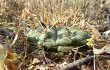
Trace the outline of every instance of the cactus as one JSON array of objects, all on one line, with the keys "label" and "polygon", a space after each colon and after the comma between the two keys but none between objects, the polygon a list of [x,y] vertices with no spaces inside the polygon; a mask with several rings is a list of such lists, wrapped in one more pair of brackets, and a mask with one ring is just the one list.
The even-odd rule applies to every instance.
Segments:
[{"label": "cactus", "polygon": [[66,37],[65,37],[61,39],[57,39],[56,41],[56,45],[63,46],[68,45],[66,46],[71,45],[72,41],[70,38]]},{"label": "cactus", "polygon": [[43,47],[44,46],[48,48],[55,47],[56,45],[55,41],[52,39],[48,39],[43,43]]},{"label": "cactus", "polygon": [[71,47],[62,46],[58,46],[58,49],[56,49],[60,52],[66,53],[70,52],[71,48]]},{"label": "cactus", "polygon": [[[31,42],[35,42],[37,46],[38,44],[39,46],[39,44],[45,47],[46,48],[50,48],[57,47],[58,48],[57,51],[66,52],[68,52],[70,48],[71,45],[72,47],[73,49],[74,47],[75,46],[86,45],[87,41],[88,37],[89,38],[88,34],[89,35],[88,33],[83,31],[84,30],[76,29],[75,29],[71,27],[66,28],[64,27],[54,27],[50,29],[51,30],[46,33],[42,32],[44,31],[44,28],[43,28],[39,26],[39,28],[38,26],[34,32],[33,30],[33,33],[28,36],[28,40]],[[66,49],[68,50],[65,50]]]}]

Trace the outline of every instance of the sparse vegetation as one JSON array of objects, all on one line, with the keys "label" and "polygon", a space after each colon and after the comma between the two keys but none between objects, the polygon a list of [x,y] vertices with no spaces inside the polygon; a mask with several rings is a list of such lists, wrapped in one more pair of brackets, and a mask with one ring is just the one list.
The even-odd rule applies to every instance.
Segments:
[{"label": "sparse vegetation", "polygon": [[[100,70],[105,69],[109,70],[109,61],[110,57],[109,54],[108,56],[110,47],[109,49],[110,44],[109,39],[109,35],[110,31],[106,32],[105,31],[109,30],[108,24],[107,20],[107,16],[109,13],[105,10],[109,10],[109,6],[108,5],[110,4],[109,0],[0,0],[0,60],[1,68],[0,70],[38,70],[66,70],[70,70],[71,68],[76,70],[75,68],[83,70],[93,70],[93,66],[95,70]],[[94,65],[93,63],[92,61],[94,61]]]}]

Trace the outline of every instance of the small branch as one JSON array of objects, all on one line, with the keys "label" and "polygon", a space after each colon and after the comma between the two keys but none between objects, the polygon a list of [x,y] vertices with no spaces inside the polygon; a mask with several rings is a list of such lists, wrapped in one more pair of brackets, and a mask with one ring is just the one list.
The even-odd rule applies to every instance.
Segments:
[{"label": "small branch", "polygon": [[[93,61],[94,56],[90,56],[92,57],[86,57],[78,60],[72,63],[71,63],[64,67],[59,70],[80,70],[82,65],[89,63],[91,61]],[[99,60],[108,59],[110,60],[110,55],[99,55],[101,56],[96,55],[96,58],[97,56]]]}]

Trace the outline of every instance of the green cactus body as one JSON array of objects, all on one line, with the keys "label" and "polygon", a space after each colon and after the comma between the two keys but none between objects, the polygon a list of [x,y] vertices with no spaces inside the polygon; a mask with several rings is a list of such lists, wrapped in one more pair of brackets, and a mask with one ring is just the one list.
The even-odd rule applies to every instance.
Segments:
[{"label": "green cactus body", "polygon": [[66,37],[65,37],[61,39],[57,39],[56,44],[56,45],[63,46],[67,45],[71,45],[72,41],[70,38]]},{"label": "green cactus body", "polygon": [[69,35],[68,30],[63,27],[58,27],[57,30],[57,39],[62,39],[60,38],[67,37]]},{"label": "green cactus body", "polygon": [[76,29],[75,29],[71,27],[66,28],[62,27],[54,27],[50,29],[50,31],[45,34],[42,32],[44,29],[45,28],[38,26],[40,27],[37,27],[35,31],[34,30],[32,34],[28,36],[28,40],[31,42],[35,42],[37,46],[38,44],[39,46],[39,44],[44,46],[46,48],[55,48],[56,50],[56,46],[57,48],[58,46],[57,51],[64,52],[70,52],[68,51],[72,48],[76,48],[78,46],[85,45],[87,42],[88,37],[89,39],[88,33],[83,31],[84,30]]},{"label": "green cactus body", "polygon": [[49,40],[45,42],[44,41],[43,46],[44,46],[48,48],[51,48],[56,46],[56,44],[54,40]]},{"label": "green cactus body", "polygon": [[35,44],[38,40],[38,36],[41,34],[39,33],[37,33],[33,32],[33,34],[28,36],[28,40],[31,42],[35,42]]},{"label": "green cactus body", "polygon": [[87,32],[85,32],[81,30],[80,30],[76,32],[75,35],[72,39],[72,45],[79,45],[77,46],[82,45],[83,45],[87,43],[86,39],[89,38]]},{"label": "green cactus body", "polygon": [[44,42],[43,45],[44,46],[48,48],[51,48],[55,46],[55,42]]},{"label": "green cactus body", "polygon": [[70,52],[71,48],[72,47],[62,46],[58,46],[58,47],[57,51],[61,52],[66,53]]},{"label": "green cactus body", "polygon": [[73,37],[77,35],[75,34],[79,31],[81,30],[79,29],[75,29],[70,27],[68,28],[69,32],[69,35]]},{"label": "green cactus body", "polygon": [[28,41],[33,42],[35,43],[39,41],[39,37],[41,34],[43,30],[43,28],[39,26],[40,27],[35,28],[37,29],[33,31],[28,37]]},{"label": "green cactus body", "polygon": [[51,39],[56,40],[57,38],[57,32],[56,27],[53,27],[50,32],[47,33],[46,38],[47,39]]}]

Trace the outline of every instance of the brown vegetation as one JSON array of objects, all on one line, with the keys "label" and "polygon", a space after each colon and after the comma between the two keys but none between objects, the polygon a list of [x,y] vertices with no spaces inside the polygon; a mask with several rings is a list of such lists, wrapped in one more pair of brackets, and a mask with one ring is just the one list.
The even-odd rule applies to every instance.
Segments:
[{"label": "brown vegetation", "polygon": [[[84,30],[84,31],[88,31],[95,35],[95,39],[97,36],[98,40],[97,38],[96,42],[97,40],[99,43],[99,38],[101,39],[100,42],[101,45],[102,41],[104,41],[104,45],[105,47],[105,44],[109,44],[100,38],[102,36],[102,35],[100,34],[107,30],[107,21],[106,16],[107,18],[107,12],[105,12],[105,8],[109,9],[110,2],[108,1],[110,0],[0,0],[0,44],[1,44],[6,47],[6,51],[9,48],[15,52],[11,52],[12,55],[16,53],[18,57],[17,58],[15,62],[7,59],[5,63],[6,63],[7,67],[10,69],[11,66],[15,66],[14,67],[22,70],[26,70],[26,67],[28,70],[39,69],[44,70],[48,70],[52,68],[53,67],[55,67],[56,70],[68,64],[69,63],[74,61],[75,57],[78,59],[81,58],[85,57],[85,54],[82,53],[77,51],[77,48],[73,51],[68,54],[60,53],[56,53],[44,51],[45,50],[41,45],[34,47],[29,48],[30,44],[35,46],[34,44],[27,41],[27,37],[31,31],[32,30],[33,30],[42,23],[47,27],[52,26],[49,28],[52,28],[54,26],[63,26],[68,27],[73,26],[74,28],[78,28]],[[87,54],[90,56],[94,54],[92,52],[88,52],[93,54]],[[91,62],[87,67],[91,67]],[[76,57],[75,54],[78,54],[78,57]],[[49,30],[44,30],[44,32],[48,31]],[[64,62],[68,62],[66,63],[64,65]],[[101,69],[100,67],[102,66],[99,66],[100,70]],[[36,47],[39,49],[35,50],[37,48]],[[90,50],[88,51],[91,51],[91,47]],[[99,60],[96,61],[100,62]],[[15,69],[11,68],[12,69],[14,70]],[[73,55],[74,53],[74,57]]]}]

